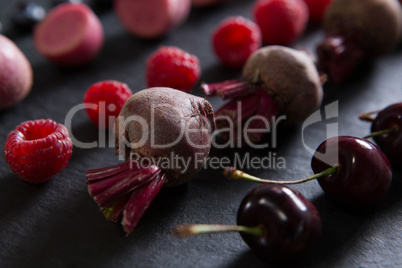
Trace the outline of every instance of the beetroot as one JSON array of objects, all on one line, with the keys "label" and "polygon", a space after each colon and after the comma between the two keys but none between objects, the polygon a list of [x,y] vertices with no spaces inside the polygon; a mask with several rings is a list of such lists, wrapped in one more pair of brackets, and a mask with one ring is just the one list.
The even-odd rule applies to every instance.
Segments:
[{"label": "beetroot", "polygon": [[117,153],[124,156],[126,162],[115,166],[87,171],[87,177],[88,191],[101,208],[108,219],[121,222],[127,234],[131,233],[147,208],[162,186],[175,186],[184,183],[193,177],[201,168],[209,153],[212,133],[214,129],[214,115],[211,105],[202,98],[169,88],[158,87],[140,91],[129,98],[123,107],[116,121],[115,130],[115,141]]},{"label": "beetroot", "polygon": [[191,0],[135,0],[137,1],[129,0],[114,0],[114,8],[117,16],[120,21],[127,30],[134,35],[140,37],[140,38],[151,39],[159,37],[165,34],[185,21],[190,13],[191,5]]},{"label": "beetroot", "polygon": [[317,48],[319,60],[319,69],[328,74],[332,80],[339,83],[345,80],[356,69],[363,58],[374,58],[389,52],[398,44],[401,38],[402,28],[402,15],[401,8],[397,1],[393,0],[334,0],[328,7],[324,16],[323,27],[326,33],[326,38]]},{"label": "beetroot", "polygon": [[[320,107],[323,95],[321,78],[312,59],[307,53],[282,46],[266,46],[253,53],[247,61],[243,69],[243,80],[234,80],[211,84],[203,84],[202,87],[206,95],[217,95],[224,99],[228,98],[233,99],[216,111],[217,121],[217,128],[226,129],[230,124],[227,119],[220,120],[220,116],[228,116],[234,125],[233,129],[236,136],[242,135],[237,131],[239,122],[243,125],[247,124],[248,129],[267,129],[267,123],[274,119],[274,117],[281,114],[286,115],[286,123],[292,124],[299,123]],[[263,137],[264,131],[247,132],[247,138],[253,142],[257,142]]]},{"label": "beetroot", "polygon": [[21,50],[8,38],[0,34],[0,111],[11,107],[24,99],[30,91],[33,83],[33,73],[31,65]]},{"label": "beetroot", "polygon": [[98,18],[87,5],[80,3],[65,3],[57,6],[50,11],[45,18],[35,27],[34,34],[34,44],[39,53],[55,63],[64,66],[76,66],[84,64],[94,59],[98,54],[102,48],[104,39],[103,28]]}]

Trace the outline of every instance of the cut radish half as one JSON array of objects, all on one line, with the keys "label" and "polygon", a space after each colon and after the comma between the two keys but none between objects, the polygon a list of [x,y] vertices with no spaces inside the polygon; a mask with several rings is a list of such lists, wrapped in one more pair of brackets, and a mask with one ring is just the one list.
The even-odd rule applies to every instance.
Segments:
[{"label": "cut radish half", "polygon": [[103,28],[98,18],[87,5],[80,3],[65,3],[57,6],[50,11],[43,21],[38,24],[34,31],[34,44],[39,53],[55,63],[60,65],[71,66],[81,65],[90,61],[98,55],[102,47],[104,38]]},{"label": "cut radish half", "polygon": [[189,14],[191,7],[191,0],[134,0],[136,1],[128,0],[115,0],[114,5],[115,11],[119,19],[125,28],[134,35],[146,39],[150,39],[159,37],[165,34],[177,26],[185,21]]}]

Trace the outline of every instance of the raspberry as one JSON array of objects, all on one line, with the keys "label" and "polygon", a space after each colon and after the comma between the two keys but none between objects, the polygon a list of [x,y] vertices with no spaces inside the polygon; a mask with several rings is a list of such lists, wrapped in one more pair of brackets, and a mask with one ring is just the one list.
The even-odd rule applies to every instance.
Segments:
[{"label": "raspberry", "polygon": [[261,30],[264,43],[268,45],[276,44],[277,45],[289,45],[298,39],[303,33],[306,27],[308,20],[308,8],[303,0],[259,0],[254,4],[253,11],[254,18]]},{"label": "raspberry", "polygon": [[212,43],[215,54],[221,61],[221,62],[230,67],[242,67],[250,55],[261,46],[261,33],[259,27],[253,22],[240,16],[236,16],[234,17],[230,17],[221,22],[214,31],[212,35]]},{"label": "raspberry", "polygon": [[333,0],[304,0],[308,7],[310,16],[310,20],[317,23],[321,22],[324,15],[325,11],[327,7],[332,1]]},{"label": "raspberry", "polygon": [[132,91],[130,89],[126,84],[116,81],[110,80],[105,81],[101,81],[94,84],[88,89],[84,97],[84,102],[86,109],[86,111],[91,121],[100,128],[105,129],[112,128],[116,118],[119,114],[124,104],[128,98],[132,95]]},{"label": "raspberry", "polygon": [[172,46],[168,47],[161,47],[153,54],[148,59],[146,65],[146,78],[148,87],[169,87],[186,92],[190,92],[199,78],[201,72],[198,58],[194,55],[188,53],[177,47]]},{"label": "raspberry", "polygon": [[9,134],[4,149],[5,159],[12,171],[25,180],[32,183],[42,183],[47,181],[67,165],[72,152],[72,143],[67,128],[63,125],[49,119],[43,120],[28,121],[21,124]]}]

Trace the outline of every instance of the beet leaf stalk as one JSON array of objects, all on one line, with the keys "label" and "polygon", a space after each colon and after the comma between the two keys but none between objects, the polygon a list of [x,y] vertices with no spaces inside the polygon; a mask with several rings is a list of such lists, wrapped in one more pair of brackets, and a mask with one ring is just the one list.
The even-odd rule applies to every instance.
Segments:
[{"label": "beet leaf stalk", "polygon": [[112,221],[121,221],[124,229],[127,235],[133,231],[141,217],[162,187],[165,181],[166,177],[165,173],[158,167],[154,165],[147,167],[141,167],[134,161],[126,161],[124,163],[105,168],[88,170],[86,175],[89,193],[100,207],[106,218]]},{"label": "beet leaf stalk", "polygon": [[[267,128],[266,124],[270,124],[273,118],[278,115],[278,108],[272,98],[267,94],[263,88],[259,87],[249,87],[244,81],[238,80],[231,80],[210,84],[203,84],[201,86],[206,94],[210,96],[216,95],[224,99],[229,99],[229,101],[215,112],[217,128],[221,130],[221,134],[227,141],[231,138],[240,138],[242,142],[259,142],[265,133],[261,129]],[[250,132],[246,132],[247,138],[242,132],[246,126]],[[231,133],[233,137],[228,136]],[[229,133],[224,130],[227,129]],[[247,141],[244,140],[246,137]]]}]

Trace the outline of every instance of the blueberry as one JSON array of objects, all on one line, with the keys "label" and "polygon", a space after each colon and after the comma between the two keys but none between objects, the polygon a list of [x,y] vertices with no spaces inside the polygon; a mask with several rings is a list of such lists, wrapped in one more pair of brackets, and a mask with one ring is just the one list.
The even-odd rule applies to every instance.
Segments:
[{"label": "blueberry", "polygon": [[40,21],[45,17],[46,13],[45,9],[41,6],[37,4],[30,2],[18,2],[14,11],[11,18],[12,21],[15,26],[22,30],[28,30],[32,29],[33,26]]}]

